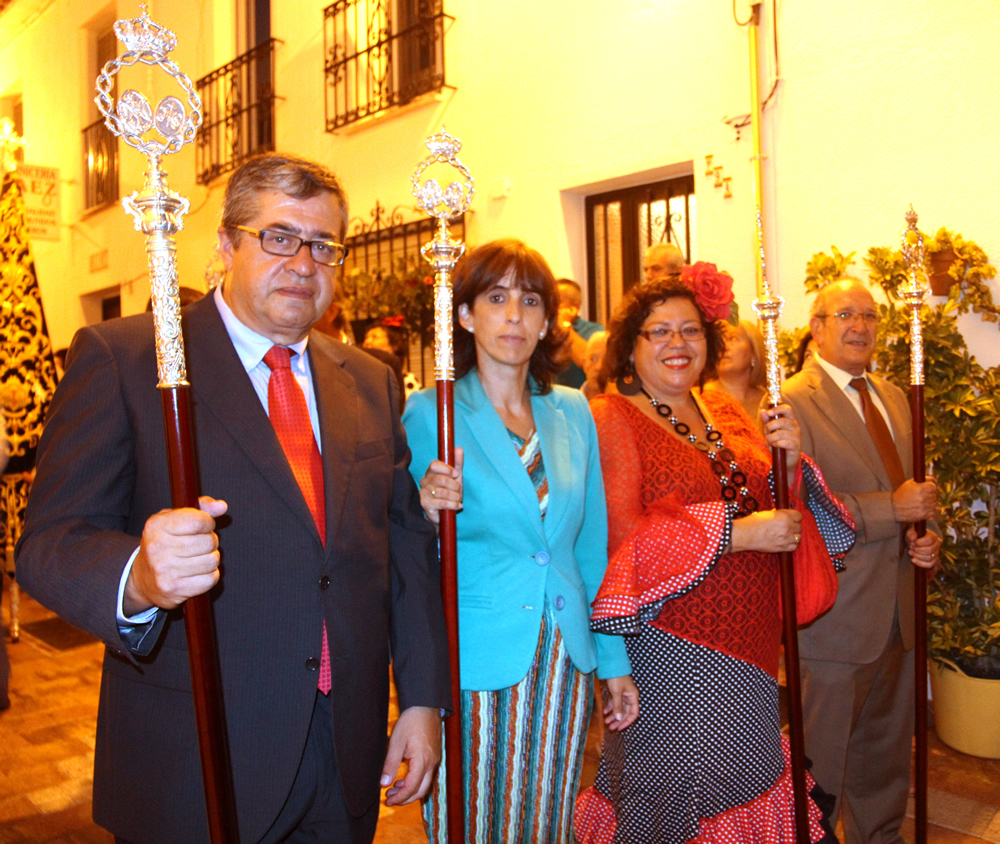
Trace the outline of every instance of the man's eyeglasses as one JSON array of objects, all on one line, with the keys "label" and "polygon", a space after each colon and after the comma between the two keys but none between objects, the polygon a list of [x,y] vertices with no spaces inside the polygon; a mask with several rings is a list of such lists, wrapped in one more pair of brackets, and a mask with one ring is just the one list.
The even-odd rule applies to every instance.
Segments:
[{"label": "man's eyeglasses", "polygon": [[687,325],[678,330],[658,326],[647,330],[642,330],[637,333],[654,345],[661,346],[671,342],[675,335],[679,335],[684,342],[694,342],[705,338],[705,329],[699,325]]},{"label": "man's eyeglasses", "polygon": [[872,312],[859,312],[848,310],[843,310],[830,314],[817,314],[816,316],[821,319],[825,319],[831,317],[839,324],[843,325],[854,324],[859,317],[866,326],[873,327],[877,326],[879,319],[878,313]]},{"label": "man's eyeglasses", "polygon": [[262,249],[269,254],[286,257],[296,256],[303,245],[308,246],[313,262],[329,266],[342,265],[348,253],[348,247],[332,241],[318,240],[308,241],[285,232],[268,230],[257,230],[238,225],[234,228],[258,238]]}]

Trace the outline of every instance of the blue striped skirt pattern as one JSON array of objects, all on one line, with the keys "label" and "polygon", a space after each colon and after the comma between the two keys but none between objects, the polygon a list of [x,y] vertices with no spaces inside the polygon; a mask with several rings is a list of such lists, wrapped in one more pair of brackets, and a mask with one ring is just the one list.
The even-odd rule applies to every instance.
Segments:
[{"label": "blue striped skirt pattern", "polygon": [[[467,844],[566,844],[571,841],[573,808],[579,785],[587,731],[593,704],[593,675],[578,672],[568,655],[547,601],[536,652],[527,676],[514,686],[494,691],[461,691],[462,712],[466,835]],[[443,758],[431,793],[424,803],[424,823],[430,844],[447,844],[445,776]]]}]

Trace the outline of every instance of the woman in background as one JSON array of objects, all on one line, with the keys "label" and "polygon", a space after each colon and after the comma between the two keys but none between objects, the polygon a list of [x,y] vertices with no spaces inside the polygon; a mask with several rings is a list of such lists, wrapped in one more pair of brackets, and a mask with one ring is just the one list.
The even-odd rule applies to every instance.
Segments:
[{"label": "woman in background", "polygon": [[[428,518],[437,523],[441,509],[457,510],[460,672],[465,788],[466,843],[568,843],[593,697],[593,671],[605,682],[605,719],[611,732],[626,728],[638,715],[638,699],[621,637],[590,632],[589,612],[607,565],[607,519],[596,433],[587,402],[579,391],[552,385],[563,337],[557,325],[558,293],[553,275],[541,255],[517,240],[501,240],[476,248],[454,276],[455,412],[456,470],[434,459],[438,450],[435,392],[422,390],[408,401],[403,420],[413,455],[411,465]],[[440,792],[444,763],[424,809],[429,841],[446,840]]]},{"label": "woman in background", "polygon": [[728,323],[723,324],[725,350],[716,367],[716,377],[706,383],[705,389],[723,390],[737,400],[754,424],[759,424],[759,409],[766,393],[765,351],[763,338],[755,325],[746,321],[741,321],[735,326]]}]

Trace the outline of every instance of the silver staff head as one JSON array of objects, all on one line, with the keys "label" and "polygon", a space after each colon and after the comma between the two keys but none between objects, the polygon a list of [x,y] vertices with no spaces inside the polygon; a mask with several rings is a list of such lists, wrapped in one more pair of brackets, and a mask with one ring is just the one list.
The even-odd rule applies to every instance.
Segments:
[{"label": "silver staff head", "polygon": [[[411,190],[420,208],[429,215],[445,222],[465,212],[470,206],[475,192],[474,180],[466,166],[456,157],[461,148],[461,142],[442,128],[440,132],[427,138],[425,142],[431,153],[419,164],[411,178]],[[436,163],[445,163],[458,170],[462,177],[462,181],[452,181],[443,190],[438,180],[431,178],[421,185],[420,178],[426,169]]]},{"label": "silver staff head", "polygon": [[[201,102],[191,81],[167,55],[178,43],[174,33],[151,21],[144,4],[139,18],[115,22],[114,31],[128,50],[122,55],[106,64],[97,81],[98,94],[95,101],[105,118],[105,123],[110,131],[154,161],[162,155],[178,152],[184,145],[193,141],[202,121]],[[132,89],[122,92],[116,107],[111,97],[114,84],[113,79],[123,67],[130,67],[138,63],[159,67],[176,81],[186,98],[189,111],[178,97],[172,95],[161,98],[154,110],[144,95]]]},{"label": "silver staff head", "polygon": [[[151,285],[160,388],[187,386],[176,269],[175,235],[182,229],[182,220],[189,208],[189,201],[167,188],[165,172],[160,169],[160,159],[165,155],[177,152],[193,140],[202,122],[201,103],[191,81],[167,55],[177,44],[175,35],[150,19],[144,4],[139,18],[115,22],[114,31],[127,48],[125,53],[107,63],[98,78],[96,103],[104,116],[108,129],[147,157],[149,164],[143,189],[122,200],[123,207],[133,218],[136,230],[145,233]],[[115,105],[111,96],[115,77],[121,69],[137,64],[159,67],[178,84],[187,102],[188,111],[181,99],[172,95],[162,98],[153,109],[144,94],[132,89],[125,90]]]},{"label": "silver staff head", "polygon": [[[417,167],[411,179],[411,189],[419,207],[430,216],[438,219],[438,229],[434,238],[421,249],[422,256],[435,268],[434,306],[435,310],[435,380],[440,381],[454,380],[453,317],[453,291],[450,274],[459,258],[464,254],[466,244],[451,237],[447,222],[468,210],[475,192],[473,176],[457,157],[461,147],[460,141],[443,130],[427,138],[426,143],[430,153]],[[429,167],[438,163],[447,165],[459,171],[462,180],[452,181],[444,189],[436,179],[430,178],[422,184],[419,179]]]},{"label": "silver staff head", "polygon": [[767,277],[761,210],[759,205],[756,209],[756,230],[759,258],[761,288],[758,292],[758,299],[751,305],[759,321],[764,323],[765,358],[766,380],[769,400],[772,405],[778,405],[781,400],[780,386],[781,377],[777,330],[777,323],[780,318],[785,299],[772,294]]},{"label": "silver staff head", "polygon": [[912,385],[922,385],[924,381],[924,369],[922,331],[920,312],[927,294],[927,287],[924,282],[926,276],[924,264],[925,252],[923,236],[917,227],[918,216],[911,204],[909,211],[905,214],[906,226],[901,235],[901,251],[908,270],[909,282],[903,286],[900,294],[910,313],[910,380]]}]

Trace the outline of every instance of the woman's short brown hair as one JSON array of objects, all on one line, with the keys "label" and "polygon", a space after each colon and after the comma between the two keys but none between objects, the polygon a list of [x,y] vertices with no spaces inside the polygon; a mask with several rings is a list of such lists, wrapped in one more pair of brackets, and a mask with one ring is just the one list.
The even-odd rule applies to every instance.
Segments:
[{"label": "woman's short brown hair", "polygon": [[698,381],[701,385],[714,376],[717,364],[725,348],[721,323],[708,321],[697,304],[694,292],[679,280],[668,277],[635,285],[622,302],[610,323],[606,355],[601,374],[610,381],[636,376],[632,357],[639,332],[651,312],[659,305],[673,298],[685,298],[694,305],[706,334],[707,355],[706,362]]},{"label": "woman's short brown hair", "polygon": [[535,293],[541,298],[548,327],[545,337],[540,340],[531,357],[529,364],[529,373],[534,391],[541,395],[549,394],[556,373],[566,366],[561,350],[566,335],[557,322],[559,302],[558,288],[552,272],[540,253],[516,239],[501,239],[477,247],[461,261],[454,277],[454,349],[456,378],[461,378],[476,366],[476,347],[473,335],[459,324],[459,307],[464,304],[472,311],[479,295],[491,289],[509,275],[512,279],[512,285],[523,292]]}]

